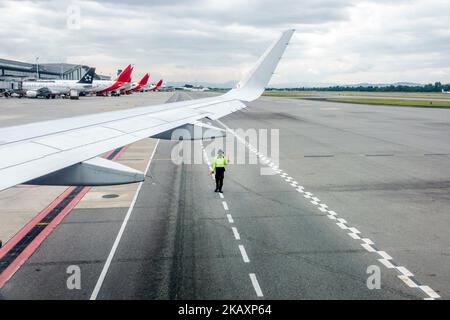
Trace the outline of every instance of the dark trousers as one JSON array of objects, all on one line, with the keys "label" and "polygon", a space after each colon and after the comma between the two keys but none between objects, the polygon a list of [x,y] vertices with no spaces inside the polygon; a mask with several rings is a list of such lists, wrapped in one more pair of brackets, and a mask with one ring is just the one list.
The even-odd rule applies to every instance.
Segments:
[{"label": "dark trousers", "polygon": [[222,191],[224,176],[218,177],[216,174],[215,178],[216,184],[216,190],[221,191]]},{"label": "dark trousers", "polygon": [[224,176],[224,171],[226,171],[222,168],[218,168],[217,167],[215,176],[216,186],[216,191],[222,191]]}]

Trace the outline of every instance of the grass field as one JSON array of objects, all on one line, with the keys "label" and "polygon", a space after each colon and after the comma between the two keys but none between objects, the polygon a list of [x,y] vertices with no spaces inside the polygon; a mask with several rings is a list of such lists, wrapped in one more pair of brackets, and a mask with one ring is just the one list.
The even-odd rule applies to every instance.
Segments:
[{"label": "grass field", "polygon": [[419,100],[393,99],[366,99],[354,98],[356,99],[348,98],[331,98],[326,100],[328,101],[346,103],[364,104],[379,105],[405,106],[424,107],[431,107],[429,108],[438,107],[450,107],[450,101],[441,101]]},{"label": "grass field", "polygon": [[288,96],[297,97],[312,95],[338,96],[349,97],[357,96],[360,97],[384,97],[401,98],[422,99],[427,99],[450,100],[450,94],[436,93],[409,92],[369,92],[347,91],[280,91],[264,91],[264,96],[290,97]]},{"label": "grass field", "polygon": [[263,96],[279,97],[304,97],[316,94],[319,92],[315,91],[265,91],[263,94]]},{"label": "grass field", "polygon": [[267,91],[262,95],[272,97],[302,98],[307,99],[317,99],[336,102],[362,104],[381,105],[404,106],[442,108],[450,107],[450,95],[439,93],[418,93],[396,92],[336,92],[314,91]]}]

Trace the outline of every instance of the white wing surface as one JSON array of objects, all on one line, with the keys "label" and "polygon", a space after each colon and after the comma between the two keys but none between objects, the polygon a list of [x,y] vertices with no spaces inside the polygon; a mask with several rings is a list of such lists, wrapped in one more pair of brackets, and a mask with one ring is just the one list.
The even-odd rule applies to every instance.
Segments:
[{"label": "white wing surface", "polygon": [[36,123],[4,128],[0,128],[0,191],[19,184],[28,182],[84,162],[110,150],[126,145],[187,124],[191,124],[206,117],[213,119],[217,119],[245,107],[241,101],[251,101],[256,99],[261,95],[269,81],[292,35],[295,30],[287,30],[275,41],[261,57],[247,77],[240,82],[236,88],[220,96],[124,110]]}]

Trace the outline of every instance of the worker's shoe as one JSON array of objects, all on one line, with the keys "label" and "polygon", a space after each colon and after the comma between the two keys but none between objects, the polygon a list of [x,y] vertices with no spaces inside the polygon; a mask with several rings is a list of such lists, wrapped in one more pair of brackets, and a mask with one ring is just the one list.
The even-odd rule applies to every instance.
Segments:
[{"label": "worker's shoe", "polygon": [[219,190],[219,193],[223,193],[223,191],[221,190]]},{"label": "worker's shoe", "polygon": [[217,189],[215,189],[214,192],[219,192],[219,190]]}]

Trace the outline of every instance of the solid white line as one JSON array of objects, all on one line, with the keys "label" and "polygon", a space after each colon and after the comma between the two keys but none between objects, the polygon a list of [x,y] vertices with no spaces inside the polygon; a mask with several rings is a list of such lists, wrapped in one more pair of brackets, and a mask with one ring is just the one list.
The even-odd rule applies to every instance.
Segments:
[{"label": "solid white line", "polygon": [[249,263],[250,261],[247,254],[244,246],[243,245],[239,245],[239,249],[242,256],[243,260],[245,263]]},{"label": "solid white line", "polygon": [[[98,280],[90,297],[90,300],[96,300],[112,261],[121,239],[136,202],[141,189],[144,182],[140,182],[137,189],[130,206],[123,221],[119,231],[114,242]],[[145,170],[144,175],[146,175],[150,167],[153,158],[160,140],[158,139]]]},{"label": "solid white line", "polygon": [[234,236],[236,240],[240,240],[240,236],[236,227],[232,227],[232,229]]},{"label": "solid white line", "polygon": [[234,223],[234,221],[231,215],[232,214],[227,214],[227,218],[229,222],[230,223]]},{"label": "solid white line", "polygon": [[258,297],[263,297],[263,294],[257,279],[255,274],[254,273],[250,273],[249,275],[254,288],[256,293]]},{"label": "solid white line", "polygon": [[229,209],[227,203],[224,201],[222,201],[222,202],[224,209],[224,210],[228,211]]}]

